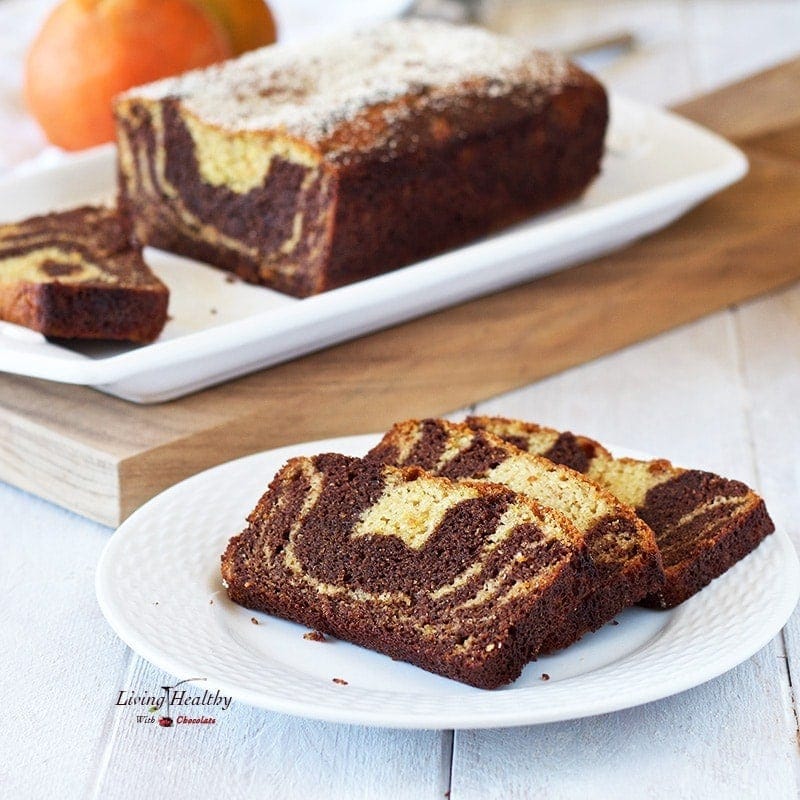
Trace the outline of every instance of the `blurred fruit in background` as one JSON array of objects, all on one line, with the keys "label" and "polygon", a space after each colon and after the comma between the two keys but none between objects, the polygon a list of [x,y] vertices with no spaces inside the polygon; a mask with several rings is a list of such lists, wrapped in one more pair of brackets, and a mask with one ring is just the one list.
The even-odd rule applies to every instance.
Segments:
[{"label": "blurred fruit in background", "polygon": [[66,149],[75,150],[111,141],[114,135],[112,108],[113,96],[130,87],[214,63],[275,40],[275,27],[271,14],[262,0],[63,0],[50,14],[28,52],[25,68],[24,99],[51,143]]},{"label": "blurred fruit in background", "polygon": [[234,55],[239,55],[250,50],[274,43],[276,39],[276,27],[273,15],[264,0],[194,0],[200,5],[221,24],[228,34]]}]

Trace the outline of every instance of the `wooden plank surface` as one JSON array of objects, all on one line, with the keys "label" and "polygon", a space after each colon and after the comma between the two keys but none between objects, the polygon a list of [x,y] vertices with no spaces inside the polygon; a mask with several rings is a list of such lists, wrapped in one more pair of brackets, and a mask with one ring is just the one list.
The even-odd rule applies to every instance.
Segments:
[{"label": "wooden plank surface", "polygon": [[[160,748],[160,771],[170,776],[170,784],[180,787],[175,796],[182,798],[340,798],[350,800],[372,800],[386,796],[386,786],[391,786],[391,800],[444,800],[448,789],[453,731],[407,731],[328,724],[269,712],[234,702],[227,712],[218,712],[216,725],[190,726],[192,730],[171,729],[168,747]],[[146,769],[131,769],[131,764],[148,764],[161,731],[136,722],[132,709],[107,706],[107,720],[112,730],[106,739],[107,750],[85,796],[113,800],[123,794],[127,798],[145,798],[154,792],[153,772]],[[174,682],[167,674],[131,654],[123,685],[138,691]],[[191,694],[202,694],[192,687]]]},{"label": "wooden plank surface", "polygon": [[[299,430],[306,439],[381,429],[398,417],[440,413],[533,381],[800,278],[800,162],[786,157],[784,138],[774,153],[764,150],[771,138],[794,135],[795,128],[776,131],[768,118],[760,129],[752,121],[742,130],[759,145],[750,149],[751,171],[742,182],[715,197],[666,230],[608,257],[481,299],[160,406],[140,407],[84,388],[0,375],[0,478],[106,524],[115,525],[158,491],[197,471],[237,456],[297,440]],[[767,114],[775,109],[774,93],[786,91],[785,73],[795,76],[800,60],[684,107],[689,114],[702,115],[724,130],[729,124],[731,99],[738,91],[750,102],[748,117],[757,117],[761,97]],[[723,108],[716,118],[710,109]]]},{"label": "wooden plank surface", "polygon": [[[800,84],[800,59],[793,59],[726,87],[717,90],[709,97],[700,97],[681,104],[675,110],[679,113],[738,142],[746,142],[776,131],[783,131],[800,127],[800,105],[797,101],[797,88]],[[800,153],[794,152],[795,157],[800,158]]]},{"label": "wooden plank surface", "polygon": [[778,641],[722,678],[676,697],[610,715],[510,731],[455,731],[452,797],[504,800],[511,798],[530,798],[604,800],[611,798],[647,798],[651,800],[673,800],[679,798],[795,798],[795,756],[792,738],[785,733],[793,728],[791,700],[779,678],[784,666]]}]

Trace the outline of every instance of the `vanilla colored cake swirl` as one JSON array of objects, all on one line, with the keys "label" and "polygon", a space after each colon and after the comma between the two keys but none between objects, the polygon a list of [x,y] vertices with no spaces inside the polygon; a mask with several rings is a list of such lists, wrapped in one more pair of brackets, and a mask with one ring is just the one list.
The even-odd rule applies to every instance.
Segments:
[{"label": "vanilla colored cake swirl", "polygon": [[478,483],[454,483],[416,469],[400,469],[338,454],[324,454],[309,458],[294,458],[281,469],[249,518],[248,528],[232,539],[222,559],[222,574],[232,601],[273,614],[481,688],[493,688],[514,680],[528,661],[537,654],[556,623],[573,608],[575,596],[584,594],[592,574],[582,537],[562,514],[542,507],[504,487]]},{"label": "vanilla colored cake swirl", "polygon": [[398,422],[366,458],[398,466],[416,465],[431,473],[455,480],[483,480],[501,484],[565,515],[585,539],[597,575],[587,594],[576,598],[574,608],[559,623],[547,639],[543,651],[561,649],[613,619],[619,612],[660,588],[664,578],[660,557],[652,531],[639,519],[631,508],[577,472],[526,452],[487,432],[441,419]]},{"label": "vanilla colored cake swirl", "polygon": [[606,92],[594,78],[558,56],[533,51],[527,44],[479,29],[417,20],[399,21],[314,42],[267,47],[218,66],[130,90],[116,102],[120,200],[141,242],[194,257],[234,272],[246,280],[304,297],[387,271],[453,247],[579,196],[599,171],[608,116]]},{"label": "vanilla colored cake swirl", "polygon": [[652,528],[664,564],[665,582],[661,589],[652,593],[642,601],[643,605],[670,609],[689,598],[754,549],[775,528],[763,500],[743,483],[703,471],[679,468],[664,460],[646,461],[615,457],[594,440],[521,421],[494,417],[471,417],[466,421],[472,428],[489,431],[524,449],[575,468],[635,509],[638,516]]}]

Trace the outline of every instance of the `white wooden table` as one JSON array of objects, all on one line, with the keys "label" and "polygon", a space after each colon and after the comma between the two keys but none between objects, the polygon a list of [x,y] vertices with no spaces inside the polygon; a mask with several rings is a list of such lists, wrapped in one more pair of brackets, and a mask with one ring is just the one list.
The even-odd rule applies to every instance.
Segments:
[{"label": "white wooden table", "polygon": [[[216,726],[178,726],[169,734],[138,723],[128,708],[114,706],[120,690],[159,687],[171,680],[123,646],[102,618],[94,596],[94,567],[110,531],[5,485],[0,485],[0,575],[5,594],[0,610],[0,790],[1,798],[269,797],[274,798],[482,798],[786,798],[798,795],[798,710],[791,683],[800,673],[800,616],[796,613],[782,633],[750,660],[717,679],[677,696],[622,712],[570,722],[506,730],[417,732],[338,726],[282,716],[235,703]],[[800,285],[793,286],[469,409],[533,419],[742,479],[762,490],[775,521],[799,546],[800,439]],[[575,23],[582,8],[584,28],[625,26],[642,40],[643,51],[608,66],[603,73],[608,82],[654,102],[672,102],[800,51],[800,2],[709,2],[611,3],[564,3],[562,13]],[[543,3],[547,26],[556,31],[554,4]]]}]

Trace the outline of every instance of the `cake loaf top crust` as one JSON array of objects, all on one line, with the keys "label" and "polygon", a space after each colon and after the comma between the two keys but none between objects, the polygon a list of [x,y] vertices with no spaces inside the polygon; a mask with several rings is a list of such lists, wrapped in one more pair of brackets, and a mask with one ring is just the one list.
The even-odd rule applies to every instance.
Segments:
[{"label": "cake loaf top crust", "polygon": [[[408,148],[414,137],[467,135],[470,125],[485,126],[485,106],[502,107],[502,117],[526,114],[569,85],[599,87],[595,80],[560,56],[536,51],[519,41],[475,28],[421,20],[394,21],[365,30],[304,43],[266,47],[229,62],[136,88],[122,95],[120,102],[178,100],[184,112],[211,126],[230,132],[277,132],[303,142],[329,159],[378,149]],[[432,115],[432,130],[418,131],[414,121]],[[434,121],[438,112],[449,111],[447,118]]]}]

